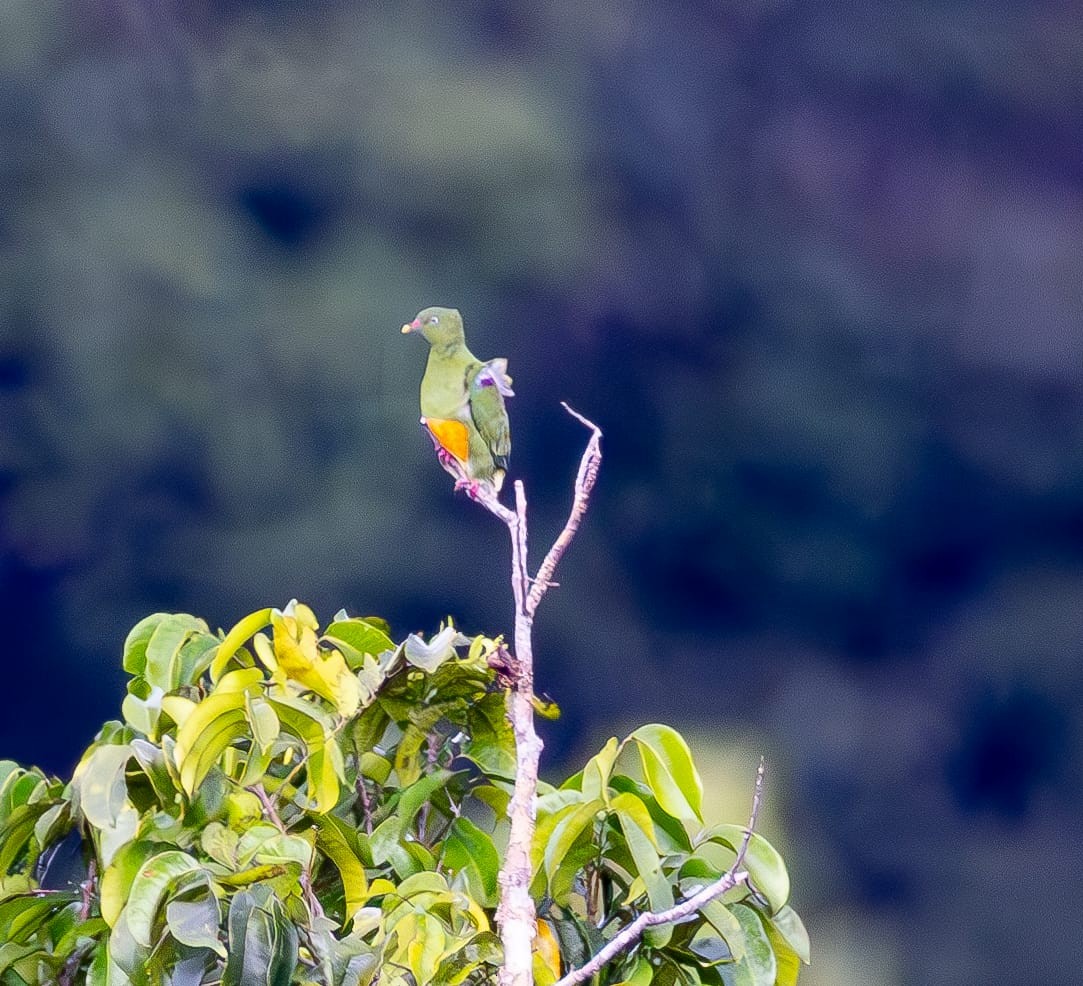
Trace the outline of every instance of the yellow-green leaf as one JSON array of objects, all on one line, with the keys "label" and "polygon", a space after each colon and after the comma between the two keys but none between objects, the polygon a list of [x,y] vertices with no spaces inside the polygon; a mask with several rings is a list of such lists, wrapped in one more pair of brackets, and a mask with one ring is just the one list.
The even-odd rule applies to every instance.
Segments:
[{"label": "yellow-green leaf", "polygon": [[[636,874],[643,880],[652,911],[658,912],[669,909],[674,903],[672,887],[662,870],[661,860],[649,834],[640,826],[638,813],[616,811],[617,817],[625,837],[625,841],[636,867]],[[667,944],[672,934],[672,925],[661,925],[649,928],[644,937],[654,947],[661,947]]]},{"label": "yellow-green leaf", "polygon": [[202,869],[200,863],[193,857],[179,850],[166,850],[149,859],[140,867],[133,880],[124,912],[130,932],[135,941],[145,947],[151,947],[154,940],[153,930],[155,919],[167,894],[170,884],[185,874]]},{"label": "yellow-green leaf", "polygon": [[598,754],[591,758],[583,769],[582,776],[581,790],[585,800],[600,799],[608,803],[609,779],[619,752],[619,745],[616,738],[612,737]]},{"label": "yellow-green leaf", "polygon": [[179,771],[182,788],[189,796],[193,795],[208,772],[215,764],[225,749],[248,733],[245,711],[245,693],[241,691],[216,691],[200,702],[188,716],[179,731],[173,753],[175,763]]},{"label": "yellow-green leaf", "polygon": [[[779,944],[784,943],[800,962],[806,964],[810,964],[810,941],[808,933],[801,919],[789,905],[783,907],[775,914],[765,921],[768,934],[776,948],[777,953]],[[796,982],[796,973],[793,978]]]},{"label": "yellow-green leaf", "polygon": [[210,666],[210,678],[216,682],[225,670],[231,660],[241,648],[245,641],[271,622],[272,609],[267,608],[248,615],[234,626],[218,646],[216,654]]},{"label": "yellow-green leaf", "polygon": [[288,696],[280,696],[268,699],[279,719],[283,730],[299,738],[306,748],[306,769],[308,796],[315,801],[319,812],[329,812],[338,801],[340,780],[345,775],[341,751],[334,739],[333,724],[325,713],[311,702]]},{"label": "yellow-green leaf", "polygon": [[332,862],[338,870],[343,884],[345,899],[345,915],[347,924],[363,906],[368,897],[368,883],[364,868],[355,846],[356,836],[354,830],[331,814],[317,817],[317,846]]},{"label": "yellow-green leaf", "polygon": [[646,782],[663,809],[674,817],[687,821],[701,822],[702,799],[703,793],[702,782],[685,741],[676,730],[662,724],[651,724],[639,728],[628,737],[637,745]]},{"label": "yellow-green leaf", "polygon": [[777,964],[774,952],[761,919],[753,909],[741,904],[732,904],[729,908],[741,924],[744,935],[745,955],[738,963],[749,975],[749,986],[775,986],[777,973]]},{"label": "yellow-green leaf", "polygon": [[132,883],[143,864],[160,849],[160,844],[147,841],[137,841],[128,844],[116,854],[112,862],[105,869],[102,875],[100,887],[100,908],[102,916],[111,927],[115,925],[129,895]]}]

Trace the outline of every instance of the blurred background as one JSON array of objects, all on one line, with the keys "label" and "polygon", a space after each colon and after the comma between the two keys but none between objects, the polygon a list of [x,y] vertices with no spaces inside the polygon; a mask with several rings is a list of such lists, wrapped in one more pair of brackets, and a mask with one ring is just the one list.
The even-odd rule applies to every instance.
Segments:
[{"label": "blurred background", "polygon": [[417,4],[295,0],[4,0],[0,7],[0,754],[66,774],[101,722],[120,713],[122,641],[130,625],[154,610],[195,612],[217,627],[296,595],[327,619],[339,608],[389,618],[397,634],[434,630],[449,612],[469,632],[510,628],[506,531],[452,489],[417,427],[417,389],[427,348],[398,327],[429,303],[459,306],[480,357],[507,356],[515,378],[513,475],[528,483],[536,561],[563,521],[585,433],[558,406],[565,399],[604,427],[606,460],[591,513],[536,621],[539,686],[561,703],[565,717],[545,728],[551,777],[642,721],[668,720],[693,738],[719,817],[745,818],[758,754],[769,758],[765,832],[783,848],[815,947],[807,986],[1061,982],[1081,962],[1080,731],[1083,685],[1083,20],[1073,0],[895,0],[723,0]]}]

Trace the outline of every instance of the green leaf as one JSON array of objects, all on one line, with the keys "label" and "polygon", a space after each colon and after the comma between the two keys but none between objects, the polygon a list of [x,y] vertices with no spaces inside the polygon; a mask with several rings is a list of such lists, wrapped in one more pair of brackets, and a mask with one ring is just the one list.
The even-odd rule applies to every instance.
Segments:
[{"label": "green leaf", "polygon": [[348,728],[350,737],[355,750],[360,754],[372,751],[374,747],[378,745],[391,721],[385,709],[377,703],[364,710],[352,722]]},{"label": "green leaf", "polygon": [[179,850],[167,850],[152,857],[143,864],[135,875],[123,913],[132,937],[139,944],[150,949],[154,940],[153,932],[155,920],[171,884],[183,875],[201,870],[201,864],[193,857]]},{"label": "green leaf", "polygon": [[222,986],[289,986],[297,962],[298,934],[267,886],[256,886],[251,889],[238,892],[231,901],[228,923],[229,943],[228,956],[222,978]]},{"label": "green leaf", "polygon": [[[14,809],[0,827],[0,874],[6,874],[17,860],[26,855],[26,866],[31,867],[36,860],[41,843],[37,849],[31,844],[40,818],[51,809],[48,800],[32,804],[24,804]],[[62,810],[64,806],[57,805],[55,809]]]},{"label": "green leaf", "polygon": [[755,911],[751,908],[741,904],[727,905],[741,925],[744,936],[745,952],[743,957],[730,965],[719,966],[719,971],[726,977],[728,970],[732,970],[736,977],[733,981],[736,986],[775,986],[777,973],[777,964],[774,951],[763,924]]},{"label": "green leaf", "polygon": [[421,775],[423,762],[422,749],[432,730],[446,715],[447,707],[443,702],[419,707],[411,711],[410,720],[405,729],[395,754],[395,768],[402,786],[407,787],[417,781]]},{"label": "green leaf", "polygon": [[168,809],[175,803],[177,790],[161,747],[142,739],[136,738],[129,744],[133,757],[148,779],[161,806]]},{"label": "green leaf", "polygon": [[[22,960],[30,956],[42,954],[40,943],[19,944],[15,942],[9,941],[0,944],[0,982],[8,983],[15,981],[3,975],[7,970],[12,969]],[[20,976],[18,981],[27,982],[24,978]]]},{"label": "green leaf", "polygon": [[[361,655],[379,656],[386,651],[395,649],[396,645],[381,626],[364,618],[352,618],[332,622],[326,629],[324,638],[336,646],[344,645],[342,653],[347,654],[347,648]],[[356,671],[360,665],[356,666],[351,661],[351,668]]]},{"label": "green leaf", "polygon": [[774,986],[797,986],[802,963],[800,958],[793,950],[778,934],[768,922],[765,926],[768,937],[775,955],[777,971]]},{"label": "green leaf", "polygon": [[646,782],[664,810],[676,818],[693,822],[702,822],[702,782],[696,769],[686,742],[676,730],[662,724],[651,724],[639,728],[630,735],[629,740],[636,742]]},{"label": "green leaf", "polygon": [[515,745],[514,735],[507,717],[505,699],[503,693],[493,692],[470,705],[467,718],[466,731],[472,739],[463,754],[472,760],[489,778],[508,780],[514,780],[516,768]]},{"label": "green leaf", "polygon": [[361,776],[370,780],[379,785],[386,784],[392,769],[392,763],[386,758],[370,751],[367,751],[361,754],[359,762],[359,772]]},{"label": "green leaf", "polygon": [[23,943],[29,940],[42,924],[60,909],[79,899],[77,894],[63,893],[55,893],[45,897],[21,895],[0,902],[0,942],[10,942]]},{"label": "green leaf", "polygon": [[162,844],[143,840],[129,843],[120,849],[103,871],[100,886],[100,907],[102,915],[110,926],[115,926],[129,895],[132,883],[145,862],[160,850]]},{"label": "green leaf", "polygon": [[[753,886],[765,899],[773,912],[778,912],[786,903],[790,894],[790,879],[782,857],[765,838],[754,832],[751,837],[743,862],[743,868],[748,872]],[[724,824],[711,827],[700,838],[700,842],[713,842],[725,845],[737,854],[747,831],[743,826]]]},{"label": "green leaf", "polygon": [[237,865],[237,853],[240,836],[236,832],[217,821],[211,821],[203,829],[200,839],[200,844],[204,852],[212,859],[228,867],[232,868]]},{"label": "green leaf", "polygon": [[465,877],[472,897],[483,906],[488,907],[497,904],[497,877],[500,866],[500,859],[491,837],[467,818],[460,816],[455,818],[444,841],[442,852],[442,863],[455,872],[462,873]]},{"label": "green leaf", "polygon": [[170,900],[166,907],[166,921],[170,934],[178,941],[191,947],[212,949],[222,958],[226,958],[226,951],[218,936],[220,917],[218,903],[213,893],[209,892],[197,900]]},{"label": "green leaf", "polygon": [[145,735],[153,735],[156,729],[161,710],[161,704],[164,693],[162,689],[156,686],[148,689],[148,695],[141,697],[131,692],[126,695],[122,703],[122,713],[124,720],[136,730]]},{"label": "green leaf", "polygon": [[809,935],[801,919],[795,910],[787,905],[765,921],[769,931],[773,929],[790,947],[804,964],[809,964],[811,960]]},{"label": "green leaf", "polygon": [[776,958],[777,973],[775,986],[796,986],[802,964],[808,964],[810,960],[810,946],[808,934],[801,920],[793,909],[786,905],[774,916],[769,917],[759,913]]},{"label": "green leaf", "polygon": [[146,665],[146,654],[148,642],[160,623],[164,620],[168,620],[171,614],[163,613],[156,613],[148,616],[137,623],[128,634],[124,644],[122,665],[124,670],[134,675],[143,675]]},{"label": "green leaf", "polygon": [[[44,850],[63,837],[70,831],[72,823],[70,802],[64,801],[51,806],[38,817],[34,824],[34,837],[39,847]],[[5,872],[4,867],[0,864],[0,873]]]},{"label": "green leaf", "polygon": [[[253,860],[258,864],[295,863],[303,870],[309,867],[312,859],[313,847],[309,840],[299,835],[283,834],[276,831],[274,835],[264,840],[254,855]],[[239,844],[238,856],[243,855]],[[241,843],[245,842],[242,836]]]},{"label": "green leaf", "polygon": [[611,773],[619,752],[619,745],[617,740],[614,736],[606,744],[601,751],[589,760],[582,773],[581,792],[586,800],[601,799],[608,803],[609,799],[609,781]]},{"label": "green leaf", "polygon": [[77,767],[73,781],[78,797],[80,810],[91,824],[101,829],[114,827],[122,810],[127,802],[127,786],[125,780],[125,767],[133,755],[130,745],[97,746]]},{"label": "green leaf", "polygon": [[650,986],[654,977],[654,967],[647,958],[641,956],[636,959],[632,970],[626,978],[614,986]]},{"label": "green leaf", "polygon": [[204,621],[186,614],[169,614],[159,621],[147,641],[145,649],[145,666],[142,674],[150,685],[166,692],[173,690],[180,682],[177,667],[181,650],[189,638],[197,634],[209,634],[209,629]]},{"label": "green leaf", "polygon": [[196,684],[201,676],[209,667],[218,651],[220,640],[208,632],[202,632],[190,638],[182,647],[175,663],[173,676],[176,687]]},{"label": "green leaf", "polygon": [[549,891],[555,895],[561,872],[566,871],[570,861],[574,865],[581,862],[582,856],[572,851],[581,839],[589,845],[593,844],[594,824],[599,814],[606,808],[601,800],[596,800],[570,805],[544,820],[538,827],[532,854],[536,860],[535,869],[544,873]]},{"label": "green leaf", "polygon": [[727,942],[709,922],[703,922],[686,945],[687,949],[694,955],[701,966],[708,967],[716,965],[721,962],[731,960],[732,954]]},{"label": "green leaf", "polygon": [[152,978],[148,973],[149,950],[134,940],[123,914],[110,934],[107,945],[107,986],[152,986]]},{"label": "green leaf", "polygon": [[[672,887],[662,870],[660,859],[651,835],[640,826],[640,813],[615,811],[624,835],[627,847],[635,863],[636,874],[643,880],[652,911],[657,912],[671,908],[674,903]],[[645,941],[654,947],[662,947],[668,942],[672,934],[672,925],[660,925],[648,929],[644,936]]]},{"label": "green leaf", "polygon": [[279,736],[281,728],[278,718],[272,706],[265,700],[258,696],[246,695],[246,713],[256,745],[262,753],[268,753]]},{"label": "green leaf", "polygon": [[397,846],[411,827],[420,808],[430,800],[437,790],[445,786],[457,773],[444,769],[439,769],[425,776],[402,792],[395,812],[381,823],[372,834],[371,845],[374,862],[378,865],[390,859],[393,847]]},{"label": "green leaf", "polygon": [[692,848],[688,833],[681,821],[663,810],[647,786],[624,775],[617,774],[610,778],[610,787],[621,793],[634,794],[647,808],[654,825],[656,835],[663,853],[673,854],[690,852]]},{"label": "green leaf", "polygon": [[112,827],[98,829],[99,841],[99,855],[102,866],[108,866],[112,861],[116,853],[129,843],[137,834],[140,822],[139,812],[130,804],[125,804]]},{"label": "green leaf", "polygon": [[657,854],[661,854],[661,847],[658,841],[653,820],[647,807],[639,797],[631,793],[620,793],[609,802],[609,809],[619,815],[627,815],[648,838]]},{"label": "green leaf", "polygon": [[343,884],[347,923],[364,905],[368,896],[368,884],[355,829],[331,814],[316,817],[318,848],[330,859],[337,869]]},{"label": "green leaf", "polygon": [[704,905],[700,910],[706,920],[722,938],[726,942],[731,956],[738,961],[744,958],[746,951],[745,935],[743,926],[734,913],[720,899],[715,899]]}]

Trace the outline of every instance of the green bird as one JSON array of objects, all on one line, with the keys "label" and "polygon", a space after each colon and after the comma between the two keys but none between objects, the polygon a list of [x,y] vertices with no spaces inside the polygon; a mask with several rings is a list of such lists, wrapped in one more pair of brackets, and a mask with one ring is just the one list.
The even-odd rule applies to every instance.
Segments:
[{"label": "green bird", "polygon": [[458,309],[430,307],[423,310],[410,322],[402,326],[402,333],[420,332],[431,347],[420,389],[422,419],[445,466],[457,466],[471,484],[488,483],[499,493],[505,478],[511,446],[509,420],[503,398],[513,396],[506,359],[500,358],[483,362],[473,355],[466,346],[462,318]]}]

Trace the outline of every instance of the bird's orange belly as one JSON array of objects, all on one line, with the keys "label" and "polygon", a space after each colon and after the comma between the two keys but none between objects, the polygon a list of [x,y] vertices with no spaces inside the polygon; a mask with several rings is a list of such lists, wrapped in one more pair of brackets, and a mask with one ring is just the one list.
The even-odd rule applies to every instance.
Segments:
[{"label": "bird's orange belly", "polygon": [[469,453],[469,437],[467,427],[463,422],[451,419],[439,419],[426,417],[424,423],[438,444],[448,452],[463,463],[467,462]]}]

